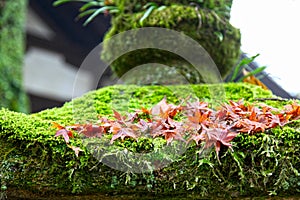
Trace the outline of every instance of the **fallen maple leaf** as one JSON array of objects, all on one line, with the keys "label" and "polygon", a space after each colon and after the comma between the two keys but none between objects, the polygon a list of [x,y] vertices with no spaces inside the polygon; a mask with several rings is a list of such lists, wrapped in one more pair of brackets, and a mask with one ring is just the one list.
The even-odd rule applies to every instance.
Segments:
[{"label": "fallen maple leaf", "polygon": [[182,106],[180,105],[176,106],[173,104],[168,104],[166,101],[166,97],[164,97],[159,103],[152,107],[151,111],[151,115],[154,117],[156,117],[158,116],[164,119],[167,119],[168,117],[173,118],[178,112],[182,110]]},{"label": "fallen maple leaf", "polygon": [[58,124],[54,122],[53,121],[53,125],[60,130],[57,130],[55,136],[53,137],[63,136],[64,139],[66,143],[69,143],[69,138],[72,137],[70,138],[74,137],[71,131],[66,129],[65,127]]},{"label": "fallen maple leaf", "polygon": [[207,130],[206,131],[205,144],[204,149],[210,148],[213,145],[217,154],[217,158],[219,161],[219,154],[221,147],[221,145],[223,145],[230,148],[232,150],[231,146],[232,146],[230,142],[239,134],[236,132],[231,131],[227,128],[222,127],[218,127],[216,128],[211,128]]},{"label": "fallen maple leaf", "polygon": [[187,143],[191,143],[189,142],[193,140],[194,142],[195,140],[196,145],[202,144],[200,143],[204,141],[205,141],[207,137],[205,132],[203,130],[200,134],[198,133],[194,134],[188,139]]},{"label": "fallen maple leaf", "polygon": [[296,120],[300,118],[300,105],[295,102],[291,103],[293,104],[287,105],[284,107],[284,113],[286,117],[286,120]]},{"label": "fallen maple leaf", "polygon": [[104,127],[98,125],[90,124],[84,124],[86,125],[82,125],[82,126],[78,132],[78,133],[82,134],[87,137],[102,137],[102,135],[105,131]]},{"label": "fallen maple leaf", "polygon": [[124,128],[120,129],[117,133],[113,135],[111,140],[110,143],[112,144],[116,139],[121,138],[122,140],[122,142],[125,138],[126,137],[137,139],[137,135],[134,133],[132,129],[128,128]]}]

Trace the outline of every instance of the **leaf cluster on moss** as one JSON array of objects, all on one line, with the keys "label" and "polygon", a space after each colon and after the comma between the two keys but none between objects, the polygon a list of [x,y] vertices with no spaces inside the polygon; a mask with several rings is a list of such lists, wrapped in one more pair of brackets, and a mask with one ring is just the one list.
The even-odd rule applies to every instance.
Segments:
[{"label": "leaf cluster on moss", "polygon": [[[110,145],[115,142],[128,143],[129,145],[123,145],[126,149],[130,148],[130,143],[141,140],[147,141],[146,147],[137,145],[143,149],[148,149],[153,146],[151,138],[163,137],[168,145],[175,140],[183,142],[187,145],[193,140],[198,146],[203,145],[203,151],[213,146],[217,154],[217,160],[221,148],[228,148],[232,149],[231,141],[240,133],[244,133],[252,135],[259,132],[265,132],[278,126],[283,126],[291,122],[300,118],[300,105],[295,102],[287,105],[281,110],[262,104],[246,104],[241,100],[235,102],[230,100],[228,104],[224,103],[216,110],[209,108],[208,103],[201,101],[191,102],[187,99],[178,105],[168,104],[165,98],[151,108],[145,108],[137,109],[135,112],[124,115],[113,109],[113,120],[106,117],[102,117],[95,123],[78,124],[63,126],[53,122],[57,129],[56,133],[54,137],[62,136],[68,145],[71,138],[77,137],[92,138],[101,138],[106,134],[111,134]],[[82,150],[78,147],[71,146],[77,156]],[[138,150],[133,152],[139,152]]]}]

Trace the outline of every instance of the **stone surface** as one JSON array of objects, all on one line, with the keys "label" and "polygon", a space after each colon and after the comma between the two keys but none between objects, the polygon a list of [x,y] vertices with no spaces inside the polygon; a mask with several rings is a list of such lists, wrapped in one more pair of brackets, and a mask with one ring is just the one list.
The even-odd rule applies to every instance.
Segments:
[{"label": "stone surface", "polygon": [[[300,181],[299,171],[299,160],[300,136],[299,132],[300,122],[296,121],[282,128],[277,128],[251,136],[246,134],[241,134],[233,140],[233,151],[223,149],[220,156],[221,164],[217,161],[214,151],[208,152],[199,158],[198,149],[195,145],[189,146],[179,158],[166,167],[151,173],[138,174],[132,173],[127,173],[112,169],[97,160],[86,147],[83,140],[76,135],[67,146],[62,138],[54,138],[56,130],[52,125],[52,121],[64,125],[71,125],[77,122],[84,122],[98,120],[96,115],[109,116],[112,112],[111,108],[115,108],[121,112],[131,111],[142,106],[148,108],[166,96],[169,102],[178,103],[181,97],[189,95],[189,90],[201,100],[204,100],[212,104],[216,101],[211,95],[216,89],[224,91],[224,101],[230,99],[236,101],[242,98],[247,102],[255,102],[257,98],[265,98],[274,97],[271,93],[256,86],[231,83],[233,84],[215,85],[167,86],[111,86],[90,93],[66,103],[63,107],[46,110],[36,114],[27,115],[0,109],[0,179],[1,187],[7,187],[7,195],[23,196],[32,194],[41,196],[73,194],[125,194],[149,196],[153,195],[172,196],[219,197],[227,198],[231,197],[276,195],[292,195],[299,194],[298,186]],[[131,150],[144,143],[126,140],[125,143],[117,142],[107,148],[111,150],[127,148]],[[280,108],[285,104],[291,102],[266,101],[267,104]],[[82,148],[78,158],[70,146],[76,146]],[[147,141],[156,145],[165,145],[162,139]],[[102,140],[109,139],[111,135],[105,135]]]}]

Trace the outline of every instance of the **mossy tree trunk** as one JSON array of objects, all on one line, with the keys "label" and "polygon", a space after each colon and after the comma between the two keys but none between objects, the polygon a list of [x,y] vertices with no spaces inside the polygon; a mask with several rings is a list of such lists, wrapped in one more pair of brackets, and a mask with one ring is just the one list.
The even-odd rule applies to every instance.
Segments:
[{"label": "mossy tree trunk", "polygon": [[[115,3],[120,10],[120,12],[114,15],[112,21],[112,27],[105,37],[107,39],[120,33],[137,28],[150,27],[157,27],[171,29],[178,32],[182,32],[199,43],[207,52],[211,57],[219,71],[222,78],[225,78],[237,63],[240,57],[241,34],[239,30],[231,25],[229,20],[232,0],[207,0],[203,1],[189,0],[166,0],[160,1],[158,0],[150,1],[158,6],[165,6],[164,10],[154,9],[147,17],[143,19],[145,13],[149,11],[144,8],[148,1],[144,0],[139,1],[135,0],[131,1],[127,0],[115,0]],[[166,52],[160,51],[157,49],[149,49],[134,51],[128,53],[121,56],[117,59],[112,59],[118,50],[125,44],[129,48],[136,45],[132,39],[128,38],[123,38],[119,42],[115,40],[111,46],[104,46],[101,57],[104,61],[108,62],[117,76],[121,77],[134,68],[149,63],[157,63],[169,66],[175,67],[182,76],[190,83],[201,83],[205,82],[202,76],[207,76],[207,74],[197,74],[194,67],[179,56]],[[158,77],[160,72],[154,75]],[[156,79],[151,77],[152,81]]]},{"label": "mossy tree trunk", "polygon": [[1,99],[0,104],[1,107],[5,107],[15,111],[24,112],[28,112],[28,104],[26,96],[22,86],[22,70],[24,51],[24,30],[25,14],[27,2],[26,0],[0,0],[0,68],[0,95]]}]

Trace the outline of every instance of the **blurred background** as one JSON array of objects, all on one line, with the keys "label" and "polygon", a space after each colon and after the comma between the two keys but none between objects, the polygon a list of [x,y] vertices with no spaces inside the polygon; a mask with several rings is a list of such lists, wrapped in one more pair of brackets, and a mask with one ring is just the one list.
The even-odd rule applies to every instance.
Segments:
[{"label": "blurred background", "polygon": [[[84,20],[75,20],[78,14],[78,10],[82,4],[78,3],[71,3],[55,7],[52,6],[53,0],[29,0],[26,18],[26,49],[23,70],[23,82],[26,92],[29,96],[30,104],[30,112],[37,112],[44,109],[62,105],[66,101],[71,100],[73,93],[73,85],[77,71],[85,57],[89,52],[103,40],[103,36],[110,26],[110,16],[100,15],[93,20],[89,25],[83,26]],[[267,76],[261,79],[264,84],[276,94],[285,98],[294,98],[299,96],[300,90],[297,84],[298,80],[297,63],[297,50],[300,45],[299,32],[297,20],[299,18],[297,12],[300,7],[299,1],[289,0],[282,1],[278,0],[234,0],[231,13],[231,22],[235,27],[240,28],[242,35],[242,51],[245,52],[244,56],[253,56],[259,53],[260,55],[252,65],[253,69],[262,65],[267,66],[266,70]],[[80,88],[76,88],[77,94],[73,96],[79,96],[88,91],[94,89],[92,83],[93,71],[87,71],[79,78]],[[108,70],[104,79],[99,83],[98,88],[112,83],[110,79],[111,72]]]},{"label": "blurred background", "polygon": [[[31,112],[36,112],[44,109],[62,105],[65,101],[69,101],[73,97],[79,96],[88,91],[93,90],[92,85],[93,71],[87,71],[77,78],[80,88],[76,88],[77,94],[73,94],[73,86],[77,71],[87,54],[103,40],[104,33],[110,28],[110,17],[101,15],[87,26],[83,26],[83,20],[76,20],[81,3],[72,3],[53,8],[53,0],[45,0],[41,1],[35,0],[30,0],[28,6],[26,20],[26,54],[25,56],[23,78],[26,91],[29,95],[31,104]],[[107,77],[110,77],[110,72],[107,72]],[[107,85],[102,82],[99,86]]]},{"label": "blurred background", "polygon": [[241,30],[242,36],[242,51],[254,57],[257,53],[261,54],[255,59],[258,64],[266,66],[266,71],[269,77],[270,77],[286,91],[293,96],[300,98],[299,75],[297,67],[299,67],[299,62],[298,57],[300,42],[300,24],[298,20],[300,17],[300,1],[296,0],[234,0],[231,12],[231,24]]}]

